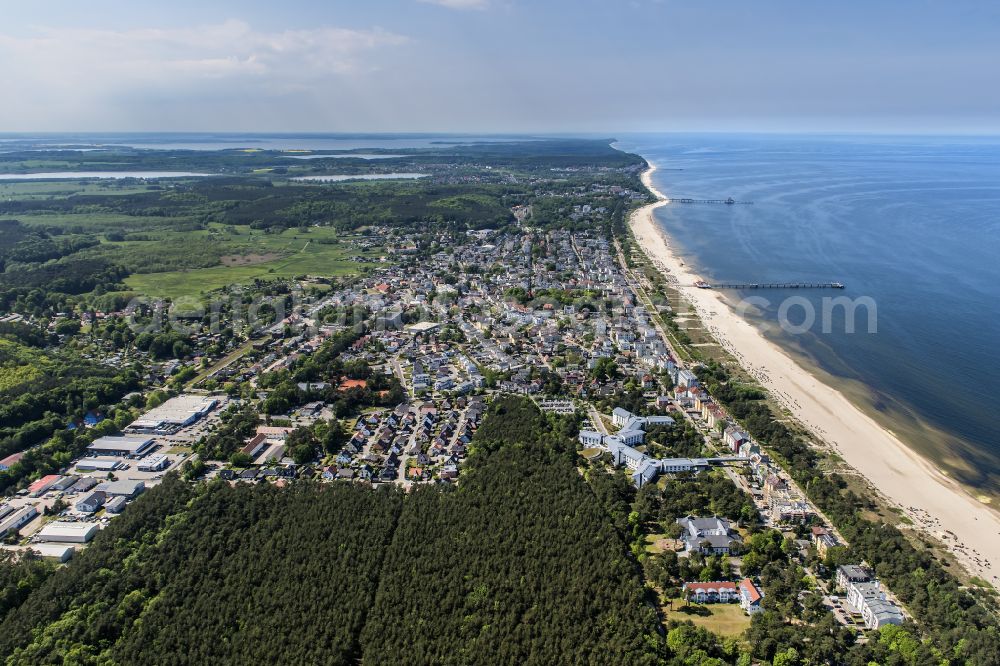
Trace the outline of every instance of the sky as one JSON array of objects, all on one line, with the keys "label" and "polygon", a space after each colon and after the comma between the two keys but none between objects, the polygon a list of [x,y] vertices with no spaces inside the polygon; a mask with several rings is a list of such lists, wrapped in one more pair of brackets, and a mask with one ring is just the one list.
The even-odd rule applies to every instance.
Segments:
[{"label": "sky", "polygon": [[49,0],[35,3],[0,1],[0,132],[74,131],[459,132],[804,131],[853,132],[1000,133],[1000,2],[957,0],[710,0],[232,0],[151,2],[146,0]]}]

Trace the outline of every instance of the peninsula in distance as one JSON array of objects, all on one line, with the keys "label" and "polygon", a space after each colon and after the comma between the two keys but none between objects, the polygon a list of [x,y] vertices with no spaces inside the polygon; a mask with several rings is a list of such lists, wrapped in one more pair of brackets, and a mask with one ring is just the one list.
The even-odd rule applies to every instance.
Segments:
[{"label": "peninsula in distance", "polygon": [[815,6],[792,2],[425,0],[177,3],[160,7],[110,0],[93,7],[61,1],[6,8],[0,32],[4,101],[0,106],[0,665],[557,664],[680,666],[1000,666],[1000,452],[995,401],[1000,392],[1000,91],[988,86],[1000,61],[1000,12],[988,2]]}]

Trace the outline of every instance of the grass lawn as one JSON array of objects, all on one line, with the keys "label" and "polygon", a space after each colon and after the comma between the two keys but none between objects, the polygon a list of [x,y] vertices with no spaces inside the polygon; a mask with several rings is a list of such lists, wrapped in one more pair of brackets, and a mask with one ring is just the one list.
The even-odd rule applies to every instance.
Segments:
[{"label": "grass lawn", "polygon": [[663,609],[664,618],[668,621],[672,620],[681,621],[689,620],[696,625],[703,627],[721,636],[738,636],[750,626],[751,619],[737,603],[706,604],[702,605],[692,603],[685,605],[684,600],[678,599],[673,602],[672,610],[664,604]]},{"label": "grass lawn", "polygon": [[667,550],[672,550],[677,540],[668,538],[665,534],[659,533],[645,535],[645,541],[644,546],[647,553],[654,554],[662,553]]},{"label": "grass lawn", "polygon": [[204,380],[210,375],[232,363],[252,349],[254,344],[258,342],[270,340],[270,336],[261,338],[248,340],[242,345],[211,366],[203,370],[186,384],[186,388],[191,389]]}]

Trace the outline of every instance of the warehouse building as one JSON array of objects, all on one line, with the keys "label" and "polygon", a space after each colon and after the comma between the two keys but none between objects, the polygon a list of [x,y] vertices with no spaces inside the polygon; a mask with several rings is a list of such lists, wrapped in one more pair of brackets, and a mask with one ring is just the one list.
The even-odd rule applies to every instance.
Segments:
[{"label": "warehouse building", "polygon": [[95,490],[103,492],[108,496],[122,496],[128,499],[135,497],[144,491],[145,487],[143,481],[124,480],[122,481],[111,481],[102,483],[97,486]]},{"label": "warehouse building", "polygon": [[218,404],[218,399],[213,397],[196,395],[181,395],[168,400],[161,405],[147,412],[129,426],[127,430],[131,432],[150,434],[173,434],[182,428],[192,424],[212,411]]},{"label": "warehouse building", "polygon": [[37,516],[38,512],[35,506],[26,506],[12,512],[0,521],[0,537],[4,536],[10,531],[14,531],[18,530]]},{"label": "warehouse building", "polygon": [[125,507],[127,503],[127,498],[124,496],[115,496],[105,504],[105,510],[109,513],[116,514],[121,512]]},{"label": "warehouse building", "polygon": [[84,497],[77,501],[74,508],[79,512],[84,513],[93,513],[99,510],[104,503],[107,495],[101,491],[94,491],[89,493]]},{"label": "warehouse building", "polygon": [[170,464],[170,461],[165,454],[155,454],[144,457],[138,464],[136,468],[140,471],[145,472],[156,472],[167,468]]},{"label": "warehouse building", "polygon": [[101,456],[136,457],[144,455],[154,446],[155,441],[152,437],[137,435],[125,435],[123,436],[106,436],[98,438],[87,447],[87,452],[92,455]]},{"label": "warehouse building", "polygon": [[49,542],[80,543],[88,543],[100,529],[98,523],[74,522],[55,521],[49,523],[38,532],[37,537],[40,541]]},{"label": "warehouse building", "polygon": [[88,471],[111,472],[118,470],[123,465],[120,460],[107,458],[86,457],[79,460],[76,464],[77,471]]},{"label": "warehouse building", "polygon": [[80,477],[71,475],[62,477],[53,484],[50,489],[57,491],[64,491],[73,485]]},{"label": "warehouse building", "polygon": [[97,485],[98,481],[92,477],[88,476],[83,476],[70,488],[68,492],[73,493],[79,493],[88,491]]},{"label": "warehouse building", "polygon": [[75,552],[75,548],[71,545],[56,543],[40,543],[31,545],[29,549],[37,553],[41,558],[53,559],[61,563],[68,561],[72,557]]},{"label": "warehouse building", "polygon": [[39,497],[46,493],[50,488],[62,478],[60,475],[52,474],[43,477],[32,483],[28,488],[28,493],[30,497],[35,498]]}]

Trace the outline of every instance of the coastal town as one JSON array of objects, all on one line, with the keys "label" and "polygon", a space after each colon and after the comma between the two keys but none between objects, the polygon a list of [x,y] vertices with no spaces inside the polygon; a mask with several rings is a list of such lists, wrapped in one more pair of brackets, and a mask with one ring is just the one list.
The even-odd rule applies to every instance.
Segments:
[{"label": "coastal town", "polygon": [[[32,483],[3,504],[1,530],[9,548],[30,550],[65,562],[136,497],[175,470],[192,480],[204,478],[235,484],[354,483],[377,485],[461,484],[463,464],[490,402],[498,395],[523,396],[547,413],[578,417],[580,462],[622,475],[638,490],[716,476],[753,502],[748,514],[724,517],[709,512],[671,517],[674,536],[657,542],[682,558],[725,557],[715,580],[678,580],[684,602],[707,606],[735,604],[743,610],[746,626],[768,597],[767,585],[743,570],[742,557],[753,531],[772,530],[788,543],[788,554],[814,582],[809,591],[841,625],[863,632],[906,621],[906,611],[863,561],[835,564],[847,543],[776,461],[703,389],[699,367],[682,363],[661,326],[670,305],[653,306],[616,244],[594,233],[531,229],[530,211],[514,211],[521,217],[521,233],[482,231],[433,238],[434,251],[417,256],[418,239],[371,230],[369,236],[388,246],[389,259],[365,276],[325,292],[301,282],[295,310],[257,329],[247,345],[232,342],[214,358],[149,365],[150,377],[164,380],[164,391],[154,402],[136,395],[132,404],[148,405],[134,420],[93,439],[84,456]],[[305,363],[335,345],[341,376],[313,377]],[[685,456],[671,456],[659,443],[665,428],[693,433]],[[205,330],[194,337],[205,348],[222,341],[220,334]],[[101,414],[90,414],[78,427],[103,431]],[[122,312],[95,314],[104,323],[128,315]],[[0,470],[17,463],[21,453],[0,461]],[[629,409],[612,404],[627,395]],[[105,361],[125,363],[116,351]]]}]

